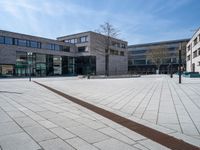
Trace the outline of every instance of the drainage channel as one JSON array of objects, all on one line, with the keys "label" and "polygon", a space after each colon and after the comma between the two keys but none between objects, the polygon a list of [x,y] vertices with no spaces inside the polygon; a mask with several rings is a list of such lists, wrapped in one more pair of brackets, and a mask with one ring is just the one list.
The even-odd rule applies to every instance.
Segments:
[{"label": "drainage channel", "polygon": [[98,114],[115,122],[127,128],[144,136],[154,141],[171,149],[176,150],[200,150],[200,148],[186,142],[182,140],[178,139],[174,137],[158,131],[149,127],[143,125],[133,121],[121,116],[94,105],[64,93],[55,89],[45,85],[35,81],[34,82],[43,87],[65,98],[90,110]]}]

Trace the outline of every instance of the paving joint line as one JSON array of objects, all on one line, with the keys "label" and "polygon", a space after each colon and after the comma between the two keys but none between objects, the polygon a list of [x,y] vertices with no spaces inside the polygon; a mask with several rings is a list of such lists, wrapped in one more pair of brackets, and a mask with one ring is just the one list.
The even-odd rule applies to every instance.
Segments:
[{"label": "paving joint line", "polygon": [[167,81],[167,82],[169,89],[172,100],[176,114],[177,118],[181,131],[182,134],[183,132],[182,125],[181,124],[178,113],[174,99],[172,92],[172,90],[168,80]]},{"label": "paving joint line", "polygon": [[138,104],[135,109],[131,114],[131,115],[135,115],[134,114],[140,106],[142,103],[142,101],[143,103],[145,99],[147,96],[149,92],[150,94],[150,92],[153,88],[155,86],[154,83],[148,91],[147,90],[145,96],[142,98]]},{"label": "paving joint line", "polygon": [[156,87],[154,89],[150,96],[150,98],[147,103],[144,110],[143,110],[142,114],[140,118],[143,119],[143,117],[149,105],[154,94],[156,90],[159,86],[159,82]]},{"label": "paving joint line", "polygon": [[171,149],[178,150],[199,150],[199,147],[193,145],[182,140],[176,138],[172,136],[161,132],[146,126],[133,121],[123,117],[111,112],[96,106],[81,100],[74,97],[66,94],[62,92],[50,87],[35,81],[33,81],[37,84],[65,98],[86,108],[91,110],[96,113],[101,115],[129,129],[146,137],[154,141]]},{"label": "paving joint line", "polygon": [[[199,131],[197,126],[189,112],[187,108],[184,103],[180,97],[180,95],[177,90],[173,85],[172,83],[172,86],[176,92],[176,93],[184,108],[191,120],[197,132],[200,134],[200,131]],[[184,93],[182,89],[181,91]]]},{"label": "paving joint line", "polygon": [[164,81],[162,79],[162,84],[160,92],[159,99],[158,107],[156,119],[156,126],[158,123],[159,118],[160,108],[161,102],[163,89],[164,83],[163,84]]},{"label": "paving joint line", "polygon": [[[134,98],[145,88],[148,86],[144,85],[143,87],[134,93],[134,95],[129,94],[131,95],[131,99],[130,97],[129,99],[126,103],[121,106],[119,110],[121,110],[129,104],[133,99]],[[151,83],[148,84],[148,85],[149,86]]]}]

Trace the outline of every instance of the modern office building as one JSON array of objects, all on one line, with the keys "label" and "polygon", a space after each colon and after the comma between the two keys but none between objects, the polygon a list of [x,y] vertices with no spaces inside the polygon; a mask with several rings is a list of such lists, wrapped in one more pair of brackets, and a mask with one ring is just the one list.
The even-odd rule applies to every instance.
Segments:
[{"label": "modern office building", "polygon": [[[99,37],[105,37],[105,36],[92,32],[86,32],[69,36],[63,37],[58,38],[58,40],[54,40],[45,38],[22,34],[0,30],[0,76],[27,76],[30,72],[34,76],[42,76],[65,75],[86,74],[90,73],[97,74],[105,74],[105,50],[102,46],[101,41]],[[112,39],[112,42],[116,41],[121,46],[116,46],[113,44],[110,48],[110,54],[109,69],[111,74],[123,74],[127,73],[127,42],[122,41],[117,39]],[[67,37],[74,37],[73,39],[69,39],[69,42],[67,42]],[[63,39],[65,39],[63,43]]]},{"label": "modern office building", "polygon": [[[77,46],[77,50],[75,53],[77,69],[77,73],[80,74],[84,74],[86,73],[88,69],[86,68],[92,68],[91,72],[94,73],[99,74],[97,75],[105,74],[106,66],[106,46],[109,45],[109,58],[108,65],[109,75],[126,74],[127,74],[128,69],[127,48],[127,42],[115,38],[111,38],[107,39],[107,37],[101,34],[94,32],[88,31],[90,32],[86,32],[70,35],[57,38],[57,40],[67,43],[75,44],[76,48]],[[109,44],[106,43],[109,41]]]},{"label": "modern office building", "polygon": [[174,73],[178,71],[178,51],[180,47],[180,44],[182,44],[182,60],[183,68],[185,65],[185,50],[186,45],[189,40],[190,39],[180,39],[182,40],[165,41],[152,43],[142,44],[132,45],[128,46],[128,67],[129,73],[142,74],[151,74],[156,73],[157,68],[156,65],[151,62],[147,57],[148,51],[153,50],[157,47],[161,47],[165,48],[167,56],[162,60],[162,63],[160,67],[160,73],[169,73],[171,65],[172,65],[172,72]]},{"label": "modern office building", "polygon": [[186,64],[187,72],[199,72],[200,74],[200,27],[194,34],[189,42],[188,41],[187,48],[187,52],[186,54],[187,62]]}]

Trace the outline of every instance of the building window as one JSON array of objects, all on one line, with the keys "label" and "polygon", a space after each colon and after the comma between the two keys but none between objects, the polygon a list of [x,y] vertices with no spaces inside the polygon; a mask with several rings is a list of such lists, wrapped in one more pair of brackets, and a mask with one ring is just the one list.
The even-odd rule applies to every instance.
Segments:
[{"label": "building window", "polygon": [[126,46],[123,42],[121,45],[121,48],[126,48]]},{"label": "building window", "polygon": [[18,45],[18,39],[15,38],[14,41],[14,45]]},{"label": "building window", "polygon": [[120,56],[124,56],[124,52],[122,50],[120,53]]},{"label": "building window", "polygon": [[198,54],[200,57],[200,47],[198,50]]},{"label": "building window", "polygon": [[55,44],[50,44],[51,46],[50,50],[51,48],[51,50],[55,50]]},{"label": "building window", "polygon": [[193,53],[193,58],[197,57],[197,51],[196,49]]},{"label": "building window", "polygon": [[41,48],[41,44],[42,43],[38,42],[37,43],[38,48]]},{"label": "building window", "polygon": [[85,46],[81,46],[83,47],[78,47],[78,52],[85,52],[86,48]]},{"label": "building window", "polygon": [[2,36],[0,36],[0,44],[4,44],[4,37]]},{"label": "building window", "polygon": [[75,44],[77,43],[77,39],[72,39],[71,38],[70,43]]},{"label": "building window", "polygon": [[111,49],[110,52],[111,55],[114,55],[114,50]]},{"label": "building window", "polygon": [[194,40],[194,47],[197,43],[197,36]]},{"label": "building window", "polygon": [[55,44],[46,43],[42,43],[42,48],[44,49],[55,50]]},{"label": "building window", "polygon": [[116,50],[112,50],[111,48],[110,53],[112,55],[118,55],[118,51]]},{"label": "building window", "polygon": [[78,47],[78,52],[85,52],[86,47],[84,46],[82,47]]},{"label": "building window", "polygon": [[139,64],[143,65],[141,64],[146,64],[146,60],[134,60],[134,64],[137,65],[141,65]]},{"label": "building window", "polygon": [[145,54],[147,50],[133,50],[135,51],[131,51],[130,53],[135,54]]},{"label": "building window", "polygon": [[200,41],[200,34],[198,35],[199,37],[199,43]]},{"label": "building window", "polygon": [[190,61],[190,55],[188,55],[187,58],[188,61]]},{"label": "building window", "polygon": [[13,43],[13,38],[7,37],[5,37],[5,44],[7,44],[12,45]]},{"label": "building window", "polygon": [[118,55],[118,51],[116,50],[114,50],[114,55]]},{"label": "building window", "polygon": [[26,46],[29,47],[30,47],[30,40],[26,40]]},{"label": "building window", "polygon": [[190,51],[191,50],[191,46],[190,44],[187,48],[187,51]]},{"label": "building window", "polygon": [[55,45],[55,50],[58,51],[60,50],[60,46],[56,44]]},{"label": "building window", "polygon": [[70,52],[70,47],[68,46],[62,46],[62,51],[66,52]]},{"label": "building window", "polygon": [[14,69],[13,65],[0,65],[0,77],[1,75],[4,76],[12,76],[14,71]]},{"label": "building window", "polygon": [[84,37],[80,37],[80,43],[83,43],[88,42],[88,37],[86,36],[82,36]]},{"label": "building window", "polygon": [[26,40],[24,40],[18,39],[18,45],[21,46],[26,46],[27,45]]},{"label": "building window", "polygon": [[35,48],[39,47],[38,46],[37,42],[33,41],[30,41],[30,47]]},{"label": "building window", "polygon": [[67,40],[63,40],[65,41],[63,42],[70,43],[72,42],[68,39]]},{"label": "building window", "polygon": [[112,45],[112,46],[116,47],[120,47],[120,43],[114,42],[113,40]]}]

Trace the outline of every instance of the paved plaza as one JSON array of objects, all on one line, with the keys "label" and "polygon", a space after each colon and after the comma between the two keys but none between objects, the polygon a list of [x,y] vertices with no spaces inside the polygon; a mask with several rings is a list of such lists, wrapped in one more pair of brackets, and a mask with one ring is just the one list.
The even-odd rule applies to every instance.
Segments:
[{"label": "paved plaza", "polygon": [[[168,149],[168,148],[153,141],[110,120],[64,98],[33,82],[28,82],[27,79],[1,79],[0,84],[0,149],[7,150],[55,150],[59,149],[66,150],[70,149],[91,150],[89,149],[118,150],[126,149],[159,150]],[[72,77],[66,78],[62,77],[58,78],[37,78],[33,80],[95,105],[142,124],[167,134],[183,140],[193,145],[200,147],[200,79],[183,78],[183,84],[178,84],[178,79],[176,76],[172,79],[167,76],[143,76],[140,78],[113,79],[80,79],[76,77]]]}]

